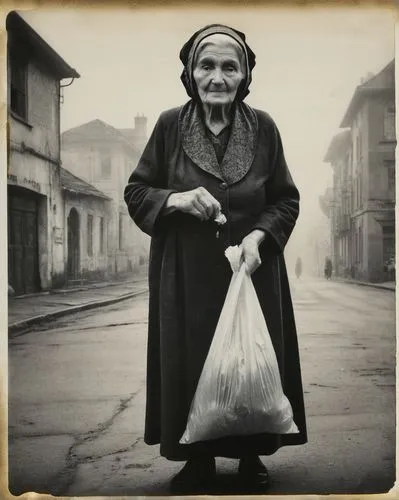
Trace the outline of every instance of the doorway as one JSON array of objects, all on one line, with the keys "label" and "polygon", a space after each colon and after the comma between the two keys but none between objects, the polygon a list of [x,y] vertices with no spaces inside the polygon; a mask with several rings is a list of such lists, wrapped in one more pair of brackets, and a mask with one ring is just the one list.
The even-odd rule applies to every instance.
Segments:
[{"label": "doorway", "polygon": [[17,295],[27,294],[36,292],[40,290],[38,260],[38,200],[36,194],[24,189],[8,188],[8,280]]},{"label": "doorway", "polygon": [[67,277],[68,281],[75,280],[79,278],[80,270],[80,226],[79,215],[76,209],[72,208],[68,216],[67,223],[67,250],[68,254],[67,263]]}]

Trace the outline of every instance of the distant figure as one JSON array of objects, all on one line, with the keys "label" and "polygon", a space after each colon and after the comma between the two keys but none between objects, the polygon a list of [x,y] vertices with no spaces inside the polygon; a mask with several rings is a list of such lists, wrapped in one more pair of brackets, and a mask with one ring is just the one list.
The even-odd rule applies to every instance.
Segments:
[{"label": "distant figure", "polygon": [[330,258],[328,257],[326,257],[325,262],[324,274],[326,279],[330,279],[332,275],[332,262]]},{"label": "distant figure", "polygon": [[295,268],[295,272],[297,279],[299,279],[301,275],[302,271],[302,261],[300,257],[298,257],[296,263]]}]

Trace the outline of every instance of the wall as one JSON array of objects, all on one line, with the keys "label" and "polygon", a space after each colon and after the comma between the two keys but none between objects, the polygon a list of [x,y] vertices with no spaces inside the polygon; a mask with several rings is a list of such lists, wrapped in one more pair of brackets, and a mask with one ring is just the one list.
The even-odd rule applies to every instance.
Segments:
[{"label": "wall", "polygon": [[[353,139],[348,143],[342,143],[332,164],[333,172],[334,199],[331,214],[331,238],[332,242],[331,247],[332,251],[331,255],[334,273],[338,276],[345,277],[349,276],[352,263],[350,244],[350,225],[352,189],[352,172],[359,163],[354,165],[352,159],[357,151],[353,151],[353,140],[357,139]],[[356,129],[351,131],[351,135],[355,137],[361,133],[359,125]]]},{"label": "wall", "polygon": [[[370,98],[362,107],[354,120],[352,128],[353,160],[352,164],[353,184],[353,215],[354,221],[352,235],[352,260],[356,267],[356,278],[361,280],[374,281],[383,281],[386,277],[384,272],[383,251],[383,224],[389,225],[393,223],[395,194],[393,185],[389,177],[389,166],[394,168],[395,164],[394,148],[395,143],[384,138],[384,114],[387,107],[394,105],[393,97],[386,93]],[[359,255],[359,247],[356,255],[356,243],[360,227],[362,231],[362,255]],[[356,183],[356,179],[360,174],[360,186]],[[360,141],[356,138],[360,136]]]},{"label": "wall", "polygon": [[381,201],[394,202],[394,190],[389,190],[388,173],[387,163],[395,161],[395,143],[384,139],[384,116],[386,108],[394,105],[394,100],[388,96],[380,96],[372,99],[369,103],[369,123],[370,131],[369,154],[369,168],[370,184],[369,195],[371,199],[376,199]]},{"label": "wall", "polygon": [[382,226],[375,219],[372,213],[367,213],[367,222],[368,232],[367,237],[368,239],[367,244],[368,252],[366,265],[368,269],[367,278],[371,281],[383,281],[383,248],[382,239],[383,241]]},{"label": "wall", "polygon": [[[148,260],[150,238],[141,231],[130,218],[124,199],[124,189],[131,173],[137,165],[139,156],[133,149],[108,141],[104,144],[93,141],[79,144],[64,144],[62,150],[63,166],[76,175],[89,182],[112,199],[109,207],[108,242],[108,275],[117,277],[124,276],[136,271],[141,262]],[[111,158],[111,167],[112,177],[103,179],[101,165],[102,159],[108,154]],[[119,248],[119,214],[122,214],[123,220],[122,248]]]},{"label": "wall", "polygon": [[[10,142],[20,144],[22,140],[27,146],[44,155],[48,156],[58,163],[59,159],[59,126],[60,122],[59,117],[59,82],[55,78],[51,76],[47,69],[35,62],[30,62],[28,65],[27,86],[28,104],[26,123],[22,123],[13,117],[10,130]],[[10,88],[10,79],[8,82]]]},{"label": "wall", "polygon": [[82,145],[80,144],[73,147],[75,148],[65,148],[61,141],[61,156],[62,166],[80,178],[93,185],[95,181],[95,165],[97,161],[98,154],[95,150],[91,148],[89,143]]},{"label": "wall", "polygon": [[352,137],[352,166],[351,170],[352,184],[352,190],[353,194],[352,199],[353,203],[352,204],[353,212],[358,212],[364,209],[366,203],[368,198],[367,192],[369,183],[367,170],[368,150],[368,130],[367,119],[368,113],[367,106],[363,105],[354,117],[351,129]]},{"label": "wall", "polygon": [[384,126],[385,112],[388,107],[394,107],[394,96],[388,92],[370,99],[369,104],[369,122],[370,136],[368,162],[368,170],[370,179],[368,208],[370,211],[368,215],[369,233],[368,240],[369,254],[368,259],[369,277],[370,281],[383,281],[388,279],[384,270],[384,252],[383,226],[394,226],[394,212],[395,194],[394,183],[389,176],[390,168],[395,169],[395,143],[391,140],[384,136]]},{"label": "wall", "polygon": [[60,183],[59,160],[59,82],[50,76],[46,69],[31,61],[28,66],[27,84],[28,106],[28,112],[26,122],[22,121],[11,114],[10,119],[10,151],[8,177],[8,184],[25,187],[42,195],[39,205],[38,215],[39,235],[38,241],[39,251],[39,272],[41,289],[46,290],[63,282],[64,276],[64,256],[63,245],[57,242],[56,234],[59,229],[63,227],[63,203]]},{"label": "wall", "polygon": [[[65,259],[67,260],[68,256],[68,243],[67,239],[68,229],[68,217],[72,208],[76,209],[79,215],[80,237],[80,279],[103,279],[107,277],[108,245],[108,240],[107,235],[109,224],[109,201],[103,199],[79,194],[75,194],[65,191],[65,199],[64,222],[65,231],[64,244]],[[87,220],[89,214],[93,216],[93,255],[88,255],[88,243]],[[104,251],[100,254],[100,217],[104,217]]]},{"label": "wall", "polygon": [[[138,228],[129,216],[126,206],[113,202],[112,216],[109,228],[109,240],[111,243],[109,247],[109,263],[108,267],[110,275],[121,276],[128,275],[136,272],[140,266],[148,261],[150,238]],[[119,219],[120,213],[122,216],[122,247],[119,249]]]}]

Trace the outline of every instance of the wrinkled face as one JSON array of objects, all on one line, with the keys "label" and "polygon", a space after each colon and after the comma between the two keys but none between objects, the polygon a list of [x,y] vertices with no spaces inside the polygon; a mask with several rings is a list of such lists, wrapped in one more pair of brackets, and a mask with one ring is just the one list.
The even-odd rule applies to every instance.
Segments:
[{"label": "wrinkled face", "polygon": [[234,100],[239,86],[244,77],[243,64],[243,55],[240,48],[236,42],[226,35],[213,35],[203,40],[197,50],[198,54],[194,65],[193,76],[201,102],[211,105],[226,105],[231,104]]}]

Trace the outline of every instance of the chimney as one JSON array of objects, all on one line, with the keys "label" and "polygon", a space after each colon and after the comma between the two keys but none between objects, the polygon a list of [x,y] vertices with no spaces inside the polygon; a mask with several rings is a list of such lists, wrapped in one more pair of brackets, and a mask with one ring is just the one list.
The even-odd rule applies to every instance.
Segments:
[{"label": "chimney", "polygon": [[361,84],[363,84],[370,80],[371,79],[375,76],[375,74],[371,72],[367,72],[366,76],[362,77],[360,81]]},{"label": "chimney", "polygon": [[137,114],[135,118],[135,125],[134,130],[135,128],[135,137],[141,141],[145,140],[147,137],[147,117],[145,117],[143,113],[142,115]]}]

